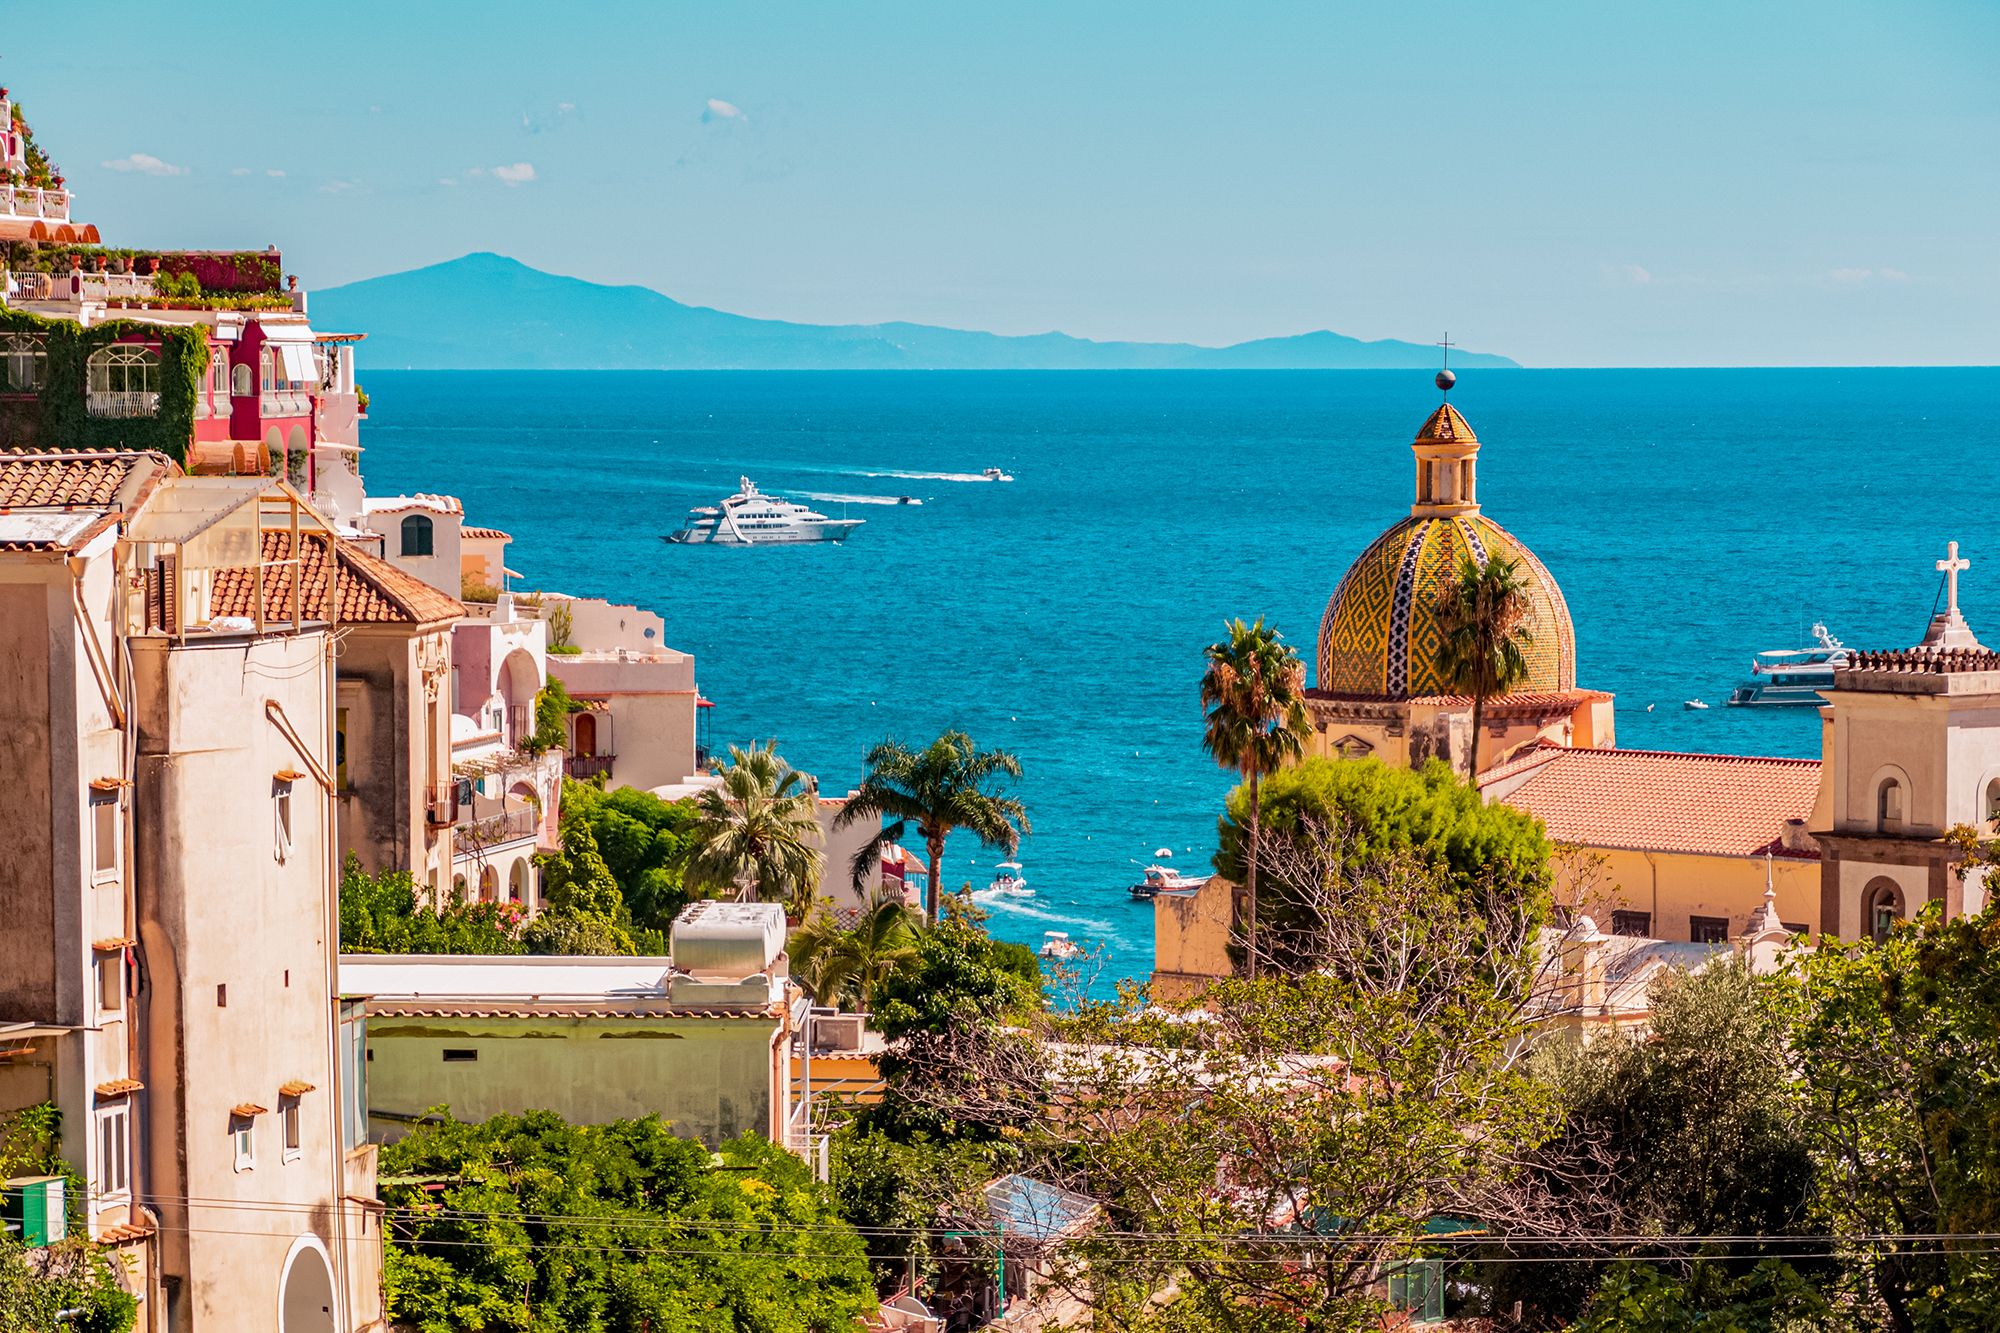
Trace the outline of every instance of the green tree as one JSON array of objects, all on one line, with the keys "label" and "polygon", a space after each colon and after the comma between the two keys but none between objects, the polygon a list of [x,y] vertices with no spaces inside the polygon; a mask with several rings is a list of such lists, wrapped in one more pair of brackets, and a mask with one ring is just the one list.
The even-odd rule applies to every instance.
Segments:
[{"label": "green tree", "polygon": [[923,922],[894,891],[878,891],[863,909],[853,928],[843,928],[833,913],[821,904],[791,936],[792,972],[821,1004],[851,1004],[865,1010],[872,1008],[877,991],[888,976],[918,959],[918,936]]},{"label": "green tree", "polygon": [[985,1225],[982,1187],[1009,1168],[1013,1154],[1003,1141],[940,1140],[923,1131],[890,1134],[862,1116],[837,1128],[830,1137],[830,1183],[843,1217],[863,1233],[881,1290],[899,1287],[913,1265],[929,1267],[938,1234],[963,1226],[968,1218]]},{"label": "green tree", "polygon": [[666,932],[689,898],[681,868],[691,846],[697,814],[692,801],[668,801],[640,788],[628,788],[606,791],[593,784],[570,780],[563,783],[562,822],[578,821],[589,828],[602,859],[618,885],[634,928]]},{"label": "green tree", "polygon": [[[877,1124],[896,1133],[923,1128],[946,1138],[956,1135],[959,1105],[977,1103],[983,1092],[967,1082],[980,1054],[992,1050],[1005,1024],[1039,1010],[1043,1002],[1038,965],[1031,951],[997,941],[983,928],[984,916],[965,894],[948,896],[941,918],[916,934],[915,957],[889,971],[875,986],[872,1024],[890,1044],[879,1064],[887,1087],[882,1105],[872,1109]],[[1025,1117],[1037,1113],[1025,1102],[1015,1109]],[[1033,973],[1023,975],[1023,958]]]},{"label": "green tree", "polygon": [[567,717],[576,707],[563,682],[551,675],[534,697],[534,728],[530,735],[522,740],[521,749],[528,753],[538,755],[568,744]]},{"label": "green tree", "polygon": [[838,1216],[832,1196],[799,1158],[751,1135],[732,1141],[713,1157],[700,1143],[675,1136],[658,1118],[574,1126],[540,1111],[470,1124],[448,1119],[422,1125],[381,1151],[382,1193],[390,1211],[384,1269],[385,1300],[392,1318],[423,1333],[633,1333],[644,1328],[656,1333],[848,1333],[875,1304],[861,1241]]},{"label": "green tree", "polygon": [[339,895],[341,950],[353,953],[504,955],[524,952],[509,926],[509,904],[447,902],[436,908],[428,906],[412,875],[406,871],[385,871],[372,876],[364,871],[357,855],[349,853],[344,863]]},{"label": "green tree", "polygon": [[952,729],[918,752],[890,738],[875,746],[865,756],[867,775],[834,820],[840,829],[863,820],[886,821],[854,856],[850,869],[856,887],[865,882],[886,846],[899,842],[913,825],[926,846],[930,887],[926,919],[936,923],[940,914],[944,849],[950,835],[961,828],[975,835],[984,846],[1015,855],[1022,837],[1032,830],[1020,800],[990,789],[997,780],[1021,778],[1019,759],[1005,750],[979,751],[968,734]]},{"label": "green tree", "polygon": [[[1521,1301],[1531,1327],[1567,1327],[1582,1311],[1618,1308],[1633,1297],[1630,1272],[1614,1270],[1593,1298],[1607,1260],[1631,1258],[1681,1286],[1680,1299],[1690,1311],[1713,1299],[1716,1317],[1755,1295],[1738,1287],[1773,1251],[1791,1258],[1793,1278],[1824,1278],[1829,1261],[1813,1258],[1815,1168],[1798,1128],[1805,1106],[1790,1077],[1786,1032],[1762,982],[1736,959],[1694,972],[1667,971],[1651,988],[1649,1025],[1642,1041],[1609,1034],[1582,1048],[1563,1041],[1543,1047],[1540,1073],[1556,1090],[1564,1109],[1563,1131],[1534,1158],[1542,1188],[1603,1235],[1657,1237],[1644,1245],[1608,1242],[1593,1246],[1515,1246],[1483,1257],[1497,1311]],[[1770,1238],[1719,1245],[1680,1238],[1714,1236]]]},{"label": "green tree", "polygon": [[1480,770],[1479,757],[1486,700],[1507,693],[1528,676],[1525,650],[1533,640],[1526,623],[1530,610],[1528,587],[1515,558],[1497,555],[1482,564],[1469,555],[1464,556],[1456,577],[1444,583],[1437,591],[1436,616],[1444,636],[1438,650],[1437,669],[1453,688],[1473,697],[1470,778],[1476,783]]},{"label": "green tree", "polygon": [[[1315,757],[1279,770],[1264,780],[1260,844],[1267,868],[1265,955],[1275,966],[1290,970],[1316,965],[1325,944],[1324,879],[1345,874],[1370,873],[1394,855],[1409,854],[1441,869],[1446,886],[1475,919],[1494,917],[1538,925],[1547,919],[1552,888],[1551,845],[1537,819],[1503,804],[1487,802],[1436,759],[1413,771],[1375,761]],[[1252,840],[1247,789],[1237,789],[1218,828],[1217,870],[1234,880],[1242,874]]]},{"label": "green tree", "polygon": [[[0,1114],[0,1181],[20,1176],[60,1175],[65,1180],[69,1237],[51,1246],[30,1249],[0,1228],[0,1330],[72,1329],[80,1333],[129,1333],[136,1319],[137,1302],[118,1285],[105,1252],[89,1241],[84,1182],[62,1156],[62,1113],[53,1103],[43,1103]],[[62,1311],[82,1311],[60,1326],[55,1317]]]},{"label": "green tree", "polygon": [[809,912],[823,864],[816,786],[810,776],[793,769],[775,752],[775,742],[745,749],[732,744],[729,764],[720,770],[721,786],[703,790],[696,799],[697,819],[689,834],[692,845],[682,874],[690,889],[740,895],[760,901],[787,903],[788,913],[801,918]]},{"label": "green tree", "polygon": [[2000,1085],[1993,1076],[2000,1045],[2000,914],[1993,909],[1946,922],[1934,904],[1882,943],[1843,944],[1822,936],[1816,949],[1797,958],[1781,992],[1803,1106],[1795,1127],[1820,1170],[1816,1221],[1844,1241],[1851,1298],[1885,1327],[1903,1333],[2000,1327],[2000,1259],[1985,1242],[1939,1243],[1925,1238],[2000,1232]]},{"label": "green tree", "polygon": [[588,823],[567,817],[560,822],[561,851],[540,857],[547,905],[523,931],[523,941],[531,954],[635,955],[641,951],[629,932],[630,918],[616,880],[600,854]]},{"label": "green tree", "polygon": [[1304,701],[1304,668],[1297,655],[1275,627],[1267,627],[1261,617],[1249,626],[1239,619],[1226,625],[1227,637],[1204,650],[1207,663],[1199,689],[1204,718],[1203,746],[1222,767],[1238,771],[1247,786],[1250,828],[1244,871],[1248,973],[1254,979],[1259,973],[1257,853],[1261,780],[1302,755],[1309,728]]}]

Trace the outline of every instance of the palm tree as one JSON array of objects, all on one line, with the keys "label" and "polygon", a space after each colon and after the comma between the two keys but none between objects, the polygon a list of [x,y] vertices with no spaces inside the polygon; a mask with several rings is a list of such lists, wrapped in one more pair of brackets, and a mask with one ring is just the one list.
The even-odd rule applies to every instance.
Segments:
[{"label": "palm tree", "polygon": [[1508,556],[1495,556],[1482,565],[1469,554],[1463,556],[1456,576],[1438,589],[1435,613],[1443,634],[1436,667],[1453,689],[1471,695],[1473,705],[1469,778],[1476,784],[1480,771],[1479,754],[1486,699],[1508,693],[1529,674],[1524,650],[1533,642],[1526,622],[1530,611],[1529,592],[1517,561]]},{"label": "palm tree", "polygon": [[889,820],[855,855],[851,869],[857,887],[868,878],[884,847],[902,840],[913,822],[927,852],[930,888],[926,919],[934,925],[939,913],[943,853],[948,835],[961,828],[974,834],[984,845],[1014,856],[1022,836],[1032,831],[1020,800],[986,790],[994,778],[1020,778],[1022,770],[1017,758],[1005,750],[978,751],[969,735],[953,729],[919,752],[891,739],[874,746],[864,758],[870,772],[834,820],[837,829],[863,819]]},{"label": "palm tree", "polygon": [[873,997],[881,982],[917,955],[917,932],[921,921],[895,891],[877,890],[852,929],[843,929],[832,911],[821,905],[790,938],[794,973],[820,1003],[852,1002],[865,1010],[873,1008]]},{"label": "palm tree", "polygon": [[696,799],[697,820],[691,831],[692,850],[685,865],[684,882],[690,891],[720,890],[756,900],[785,902],[789,914],[801,915],[810,908],[823,866],[816,788],[810,776],[793,769],[775,752],[774,742],[745,749],[731,744],[729,765],[720,769],[721,786],[703,790]]},{"label": "palm tree", "polygon": [[1251,626],[1238,619],[1226,625],[1228,637],[1206,648],[1207,667],[1199,689],[1205,716],[1203,746],[1222,767],[1239,771],[1249,788],[1250,826],[1246,881],[1246,926],[1248,975],[1254,980],[1258,974],[1257,919],[1257,846],[1260,834],[1260,779],[1302,755],[1309,728],[1304,702],[1304,669],[1298,656],[1275,627],[1267,627],[1261,617]]}]

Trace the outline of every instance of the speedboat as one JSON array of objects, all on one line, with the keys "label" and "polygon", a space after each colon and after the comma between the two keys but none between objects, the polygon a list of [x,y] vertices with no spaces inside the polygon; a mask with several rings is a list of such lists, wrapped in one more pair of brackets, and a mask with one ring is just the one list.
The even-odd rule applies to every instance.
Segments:
[{"label": "speedboat", "polygon": [[1181,874],[1169,867],[1156,864],[1145,868],[1141,880],[1130,887],[1129,892],[1134,899],[1144,901],[1163,895],[1189,893],[1200,888],[1208,882],[1210,876],[1190,876]]},{"label": "speedboat", "polygon": [[1056,930],[1046,931],[1044,943],[1038,951],[1041,957],[1052,960],[1065,961],[1073,960],[1082,956],[1083,949],[1071,940],[1067,932]]},{"label": "speedboat", "polygon": [[1826,702],[1821,692],[1832,688],[1835,670],[1849,661],[1850,651],[1820,622],[1811,626],[1816,645],[1809,649],[1768,651],[1757,654],[1752,663],[1750,680],[1734,689],[1727,702],[1731,706],[1818,706]]},{"label": "speedboat", "polygon": [[1684,700],[1684,709],[1691,710],[1699,711],[1708,709],[1709,705],[1705,702],[1697,698]]},{"label": "speedboat", "polygon": [[1012,482],[1014,479],[1012,475],[1006,473],[998,467],[989,467],[984,469],[982,475],[985,480],[995,482]]},{"label": "speedboat", "polygon": [[915,506],[921,506],[923,502],[921,499],[906,495],[897,497],[896,503],[900,505]]},{"label": "speedboat", "polygon": [[997,895],[1023,897],[1033,895],[1034,891],[1027,886],[1025,879],[1020,873],[1022,866],[1016,862],[1005,862],[996,866],[996,875],[986,888],[986,892]]},{"label": "speedboat", "polygon": [[865,520],[833,519],[804,505],[763,494],[748,477],[740,477],[740,490],[717,505],[692,509],[683,528],[663,537],[669,543],[742,545],[841,542]]}]

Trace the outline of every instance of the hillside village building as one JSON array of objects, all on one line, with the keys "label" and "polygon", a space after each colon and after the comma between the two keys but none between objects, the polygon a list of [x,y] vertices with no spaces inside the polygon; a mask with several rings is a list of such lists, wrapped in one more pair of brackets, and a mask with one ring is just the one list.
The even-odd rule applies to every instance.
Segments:
[{"label": "hillside village building", "polygon": [[[266,1327],[277,1310],[288,1332],[369,1328],[379,1318],[379,1233],[372,1149],[357,1134],[359,1021],[336,1000],[333,581],[314,599],[288,553],[273,559],[265,536],[283,532],[292,550],[339,540],[286,483],[270,478],[190,478],[158,453],[68,453],[0,458],[0,635],[10,670],[0,677],[0,763],[13,779],[19,838],[0,870],[0,1112],[47,1101],[63,1111],[63,1152],[90,1184],[86,1212],[91,1237],[115,1248],[147,1329],[214,1330]],[[229,590],[247,586],[267,593],[246,610]]]}]

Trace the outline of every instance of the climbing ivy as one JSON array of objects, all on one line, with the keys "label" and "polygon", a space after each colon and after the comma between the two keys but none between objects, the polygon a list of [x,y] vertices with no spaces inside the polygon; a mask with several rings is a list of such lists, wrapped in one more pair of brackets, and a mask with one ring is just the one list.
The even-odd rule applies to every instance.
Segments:
[{"label": "climbing ivy", "polygon": [[[40,449],[117,449],[156,450],[181,463],[193,434],[194,413],[211,356],[205,332],[200,326],[162,325],[132,320],[110,320],[87,329],[73,321],[49,318],[0,306],[0,332],[36,333],[45,337],[47,374],[39,394],[40,422],[32,445]],[[88,357],[100,348],[134,337],[157,344],[161,355],[159,412],[148,418],[99,418],[88,415],[86,400]],[[20,446],[29,440],[0,440],[0,446]]]}]

